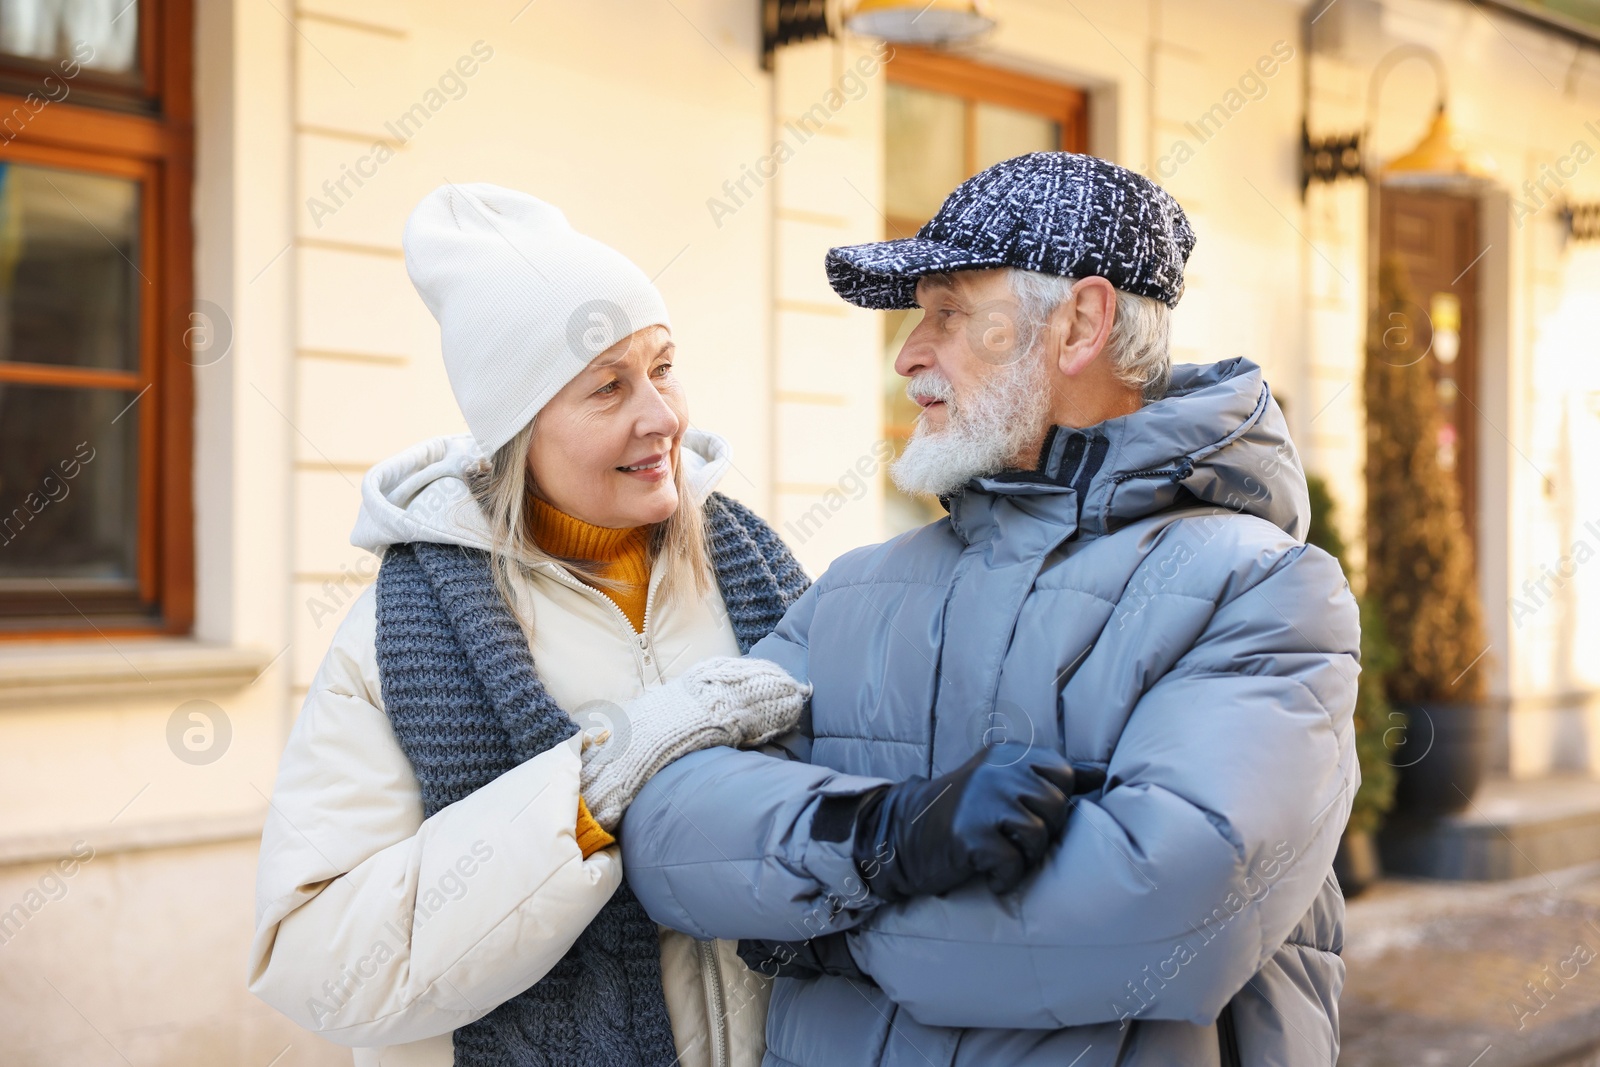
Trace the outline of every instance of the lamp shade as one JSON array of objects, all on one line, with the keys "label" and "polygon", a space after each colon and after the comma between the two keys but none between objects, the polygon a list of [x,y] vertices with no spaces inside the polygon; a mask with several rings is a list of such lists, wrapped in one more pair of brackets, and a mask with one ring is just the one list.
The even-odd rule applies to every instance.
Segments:
[{"label": "lamp shade", "polygon": [[882,38],[894,43],[922,45],[946,44],[973,39],[994,27],[996,21],[986,12],[986,4],[979,0],[860,0],[845,20],[846,28],[855,33]]},{"label": "lamp shade", "polygon": [[1381,178],[1387,182],[1402,184],[1426,184],[1440,182],[1468,182],[1492,179],[1498,173],[1494,162],[1468,145],[1465,139],[1451,124],[1445,108],[1441,103],[1426,134],[1413,148],[1388,162],[1381,170]]}]

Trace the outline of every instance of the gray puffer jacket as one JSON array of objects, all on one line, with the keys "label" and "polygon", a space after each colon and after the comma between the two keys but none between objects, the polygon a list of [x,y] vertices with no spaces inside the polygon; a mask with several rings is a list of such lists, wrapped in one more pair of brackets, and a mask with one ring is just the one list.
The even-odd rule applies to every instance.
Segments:
[{"label": "gray puffer jacket", "polygon": [[[839,978],[777,981],[769,1012],[767,1064],[812,1067],[1210,1065],[1219,1063],[1219,1014],[1231,1025],[1243,1064],[1327,1066],[1337,1059],[1343,901],[1330,866],[1359,779],[1351,720],[1359,665],[1357,608],[1335,561],[1303,543],[1309,511],[1304,477],[1281,414],[1253,363],[1177,367],[1167,398],[1087,431],[1053,430],[1038,470],[975,480],[949,502],[950,518],[841,558],[790,610],[776,632],[751,650],[815,685],[808,730],[787,743],[797,759],[714,748],[681,759],[653,779],[632,806],[621,833],[627,878],[653,918],[699,937],[797,939],[840,930],[872,984]],[[885,905],[862,887],[850,861],[851,843],[813,839],[809,826],[820,798],[955,769],[984,743],[1004,737],[1048,746],[1108,772],[1104,789],[1079,799],[1059,847],[1016,893],[997,898],[980,881],[941,897]]]}]

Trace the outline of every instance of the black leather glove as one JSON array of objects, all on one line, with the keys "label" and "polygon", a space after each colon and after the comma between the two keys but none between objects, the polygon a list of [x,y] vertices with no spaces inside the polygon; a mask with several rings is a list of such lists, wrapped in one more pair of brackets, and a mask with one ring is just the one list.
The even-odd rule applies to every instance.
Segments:
[{"label": "black leather glove", "polygon": [[760,939],[741,939],[738,944],[737,953],[750,969],[769,978],[783,977],[787,978],[812,979],[826,975],[870,982],[870,978],[857,965],[848,948],[845,934],[841,932],[802,941],[779,941]]},{"label": "black leather glove", "polygon": [[1104,781],[1104,772],[1095,767],[1076,771],[1064,757],[1051,750],[1018,743],[1004,743],[981,751],[957,770],[936,779],[911,779],[861,796],[825,799],[814,818],[812,837],[842,842],[853,831],[853,859],[873,893],[889,902],[946,892],[981,874],[995,893],[1011,892],[1038,865],[1065,828],[1073,795],[1097,789]]}]

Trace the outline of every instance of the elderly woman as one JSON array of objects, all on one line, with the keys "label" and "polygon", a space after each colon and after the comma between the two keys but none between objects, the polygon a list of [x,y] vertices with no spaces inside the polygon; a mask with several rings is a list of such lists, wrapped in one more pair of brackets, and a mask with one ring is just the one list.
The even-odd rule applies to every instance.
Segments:
[{"label": "elderly woman", "polygon": [[357,1065],[541,1067],[563,1065],[755,1065],[762,1057],[766,989],[725,942],[699,942],[653,925],[625,885],[612,834],[634,792],[673,757],[714,745],[756,745],[794,727],[807,691],[770,663],[735,658],[772,629],[807,579],[776,536],[748,510],[711,490],[730,461],[724,441],[690,429],[665,307],[650,281],[620,254],[572,230],[559,210],[528,196],[486,185],[441,187],[423,201],[406,225],[405,248],[409,274],[441,326],[445,369],[472,435],[428,440],[371,470],[352,542],[384,556],[379,575],[337,630],[286,747],[262,838],[250,989],[305,1028],[355,1050]]}]

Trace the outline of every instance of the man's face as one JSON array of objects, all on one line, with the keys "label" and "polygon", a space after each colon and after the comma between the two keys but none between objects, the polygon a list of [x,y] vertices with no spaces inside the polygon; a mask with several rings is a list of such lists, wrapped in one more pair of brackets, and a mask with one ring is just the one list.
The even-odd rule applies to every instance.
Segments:
[{"label": "man's face", "polygon": [[909,378],[907,393],[922,409],[912,438],[890,473],[902,491],[942,496],[953,493],[972,478],[998,473],[1010,466],[1028,466],[1049,415],[1051,384],[1045,360],[1029,339],[1032,330],[1019,329],[1019,309],[1004,271],[981,271],[921,279],[916,294],[925,316],[913,330],[895,363],[897,372]]},{"label": "man's face", "polygon": [[[921,322],[912,330],[895,362],[895,372],[912,380],[907,391],[922,409],[918,424],[931,434],[943,430],[949,423],[951,402],[940,398],[950,392],[957,408],[1025,354],[1019,344],[1019,308],[1004,270],[981,270],[929,276],[919,280],[916,291],[917,302],[924,312]],[[948,382],[948,391],[938,387],[939,381]]]}]

